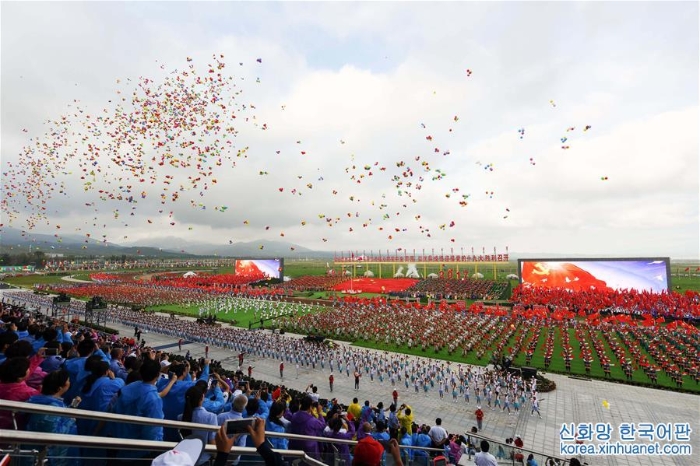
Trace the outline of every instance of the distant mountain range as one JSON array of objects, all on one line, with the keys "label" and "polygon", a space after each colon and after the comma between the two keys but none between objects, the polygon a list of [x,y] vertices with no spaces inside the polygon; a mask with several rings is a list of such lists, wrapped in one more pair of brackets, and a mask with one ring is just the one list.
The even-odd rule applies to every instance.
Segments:
[{"label": "distant mountain range", "polygon": [[10,253],[42,251],[47,254],[110,256],[115,255],[139,255],[153,257],[186,257],[201,256],[293,258],[332,258],[333,253],[326,251],[316,251],[293,243],[263,240],[251,242],[236,242],[231,244],[219,245],[202,242],[185,241],[175,237],[152,237],[135,244],[124,245],[111,242],[103,242],[93,238],[87,239],[78,235],[69,234],[58,237],[48,234],[27,232],[6,226],[0,229],[0,253]]},{"label": "distant mountain range", "polygon": [[297,244],[288,242],[263,240],[244,242],[236,242],[223,245],[200,242],[187,241],[171,236],[172,237],[150,238],[140,241],[138,246],[153,247],[160,245],[173,245],[162,249],[171,252],[210,256],[214,255],[232,257],[268,257],[272,258],[291,257],[311,257],[326,258],[334,256],[332,252],[324,251],[315,251]]},{"label": "distant mountain range", "polygon": [[[60,238],[53,235],[29,232],[25,233],[18,229],[4,226],[0,229],[0,253],[10,253],[42,251],[47,254],[110,256],[133,255],[164,258],[206,256],[305,259],[320,259],[327,260],[333,258],[333,252],[313,250],[294,243],[263,240],[225,244],[214,244],[203,242],[186,241],[173,236],[151,237],[133,244],[119,244],[111,242],[103,242],[96,238],[90,238],[86,241],[85,237],[73,234],[60,235]],[[509,256],[510,260],[537,258],[549,258],[556,259],[569,258],[630,257],[622,254],[612,256],[585,254],[537,253],[525,253],[511,252]],[[675,261],[687,261],[687,259],[674,258]],[[692,259],[693,264],[698,259]]]}]

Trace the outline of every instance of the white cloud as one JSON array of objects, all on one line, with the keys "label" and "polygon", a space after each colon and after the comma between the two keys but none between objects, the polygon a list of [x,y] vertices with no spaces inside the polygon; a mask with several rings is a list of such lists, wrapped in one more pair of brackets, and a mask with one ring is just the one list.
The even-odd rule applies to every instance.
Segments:
[{"label": "white cloud", "polygon": [[[182,192],[177,204],[160,205],[157,186],[147,186],[148,196],[135,205],[100,201],[73,176],[64,177],[71,195],[52,202],[52,225],[60,223],[63,230],[93,231],[114,241],[174,233],[185,239],[226,243],[230,240],[285,239],[316,249],[482,247],[538,252],[698,256],[698,115],[697,22],[686,18],[698,6],[677,4],[670,8],[637,5],[527,4],[237,4],[129,4],[128,9],[107,3],[50,5],[2,4],[2,163],[14,162],[28,137],[43,133],[42,121],[65,113],[75,97],[94,115],[114,96],[117,78],[149,76],[159,81],[171,68],[185,69],[187,57],[205,64],[213,52],[226,55],[227,71],[237,77],[238,103],[257,106],[237,119],[236,147],[249,147],[249,157],[215,169],[219,182],[200,197],[199,190]],[[397,187],[392,175],[414,185]],[[468,207],[459,207],[460,196],[468,194]],[[433,180],[437,169],[443,170],[443,180]],[[431,172],[424,171],[421,162],[430,162]],[[402,176],[409,166],[414,176]],[[224,214],[213,208],[227,205]]]}]

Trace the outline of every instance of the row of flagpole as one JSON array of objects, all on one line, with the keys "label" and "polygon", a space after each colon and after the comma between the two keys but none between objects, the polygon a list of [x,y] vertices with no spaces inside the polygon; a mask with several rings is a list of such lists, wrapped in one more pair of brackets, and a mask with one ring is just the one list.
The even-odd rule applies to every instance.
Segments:
[{"label": "row of flagpole", "polygon": [[[352,259],[372,260],[376,258],[381,261],[382,257],[382,250],[378,250],[378,254],[376,256],[373,250],[370,250],[370,255],[367,254],[366,250],[363,250],[361,255],[358,251],[349,251],[349,256],[342,256],[345,257],[349,257]],[[407,249],[399,248],[395,250],[393,256],[388,248],[386,251],[386,255],[383,257],[400,257],[403,255],[404,258],[410,257]],[[412,257],[417,259],[421,257],[423,261],[427,257],[436,257],[435,249],[432,247],[430,255],[426,255],[426,250],[422,248],[422,252],[421,256],[416,256],[416,249],[413,249]],[[502,257],[507,257],[509,253],[508,246],[505,246],[505,254],[499,255]],[[445,257],[444,248],[440,248],[439,257]],[[476,257],[475,248],[471,246],[471,257]],[[454,248],[450,248],[449,256],[455,257]],[[498,257],[497,248],[493,247],[493,255]],[[461,247],[459,256],[465,256],[463,247]],[[486,248],[482,246],[482,256],[486,256]],[[339,257],[337,252],[333,252],[335,257]]]}]

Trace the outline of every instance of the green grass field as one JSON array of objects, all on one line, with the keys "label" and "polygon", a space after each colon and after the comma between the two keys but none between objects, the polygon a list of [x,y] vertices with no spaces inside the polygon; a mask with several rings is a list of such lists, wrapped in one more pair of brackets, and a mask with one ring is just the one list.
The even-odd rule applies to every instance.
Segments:
[{"label": "green grass field", "polygon": [[682,293],[688,290],[693,291],[700,291],[700,276],[674,275],[672,273],[671,282],[671,289],[679,293]]},{"label": "green grass field", "polygon": [[[188,306],[173,304],[169,305],[162,305],[145,308],[147,312],[154,312],[173,313],[177,315],[195,317],[199,317],[199,306]],[[259,319],[255,318],[251,308],[250,312],[243,313],[217,314],[217,321],[223,323],[230,323],[235,320],[235,326],[247,328],[249,323],[259,323]]]},{"label": "green grass field", "polygon": [[324,275],[326,272],[326,261],[319,260],[305,261],[284,260],[284,275],[294,278],[309,275],[313,276]]},{"label": "green grass field", "polygon": [[61,278],[68,275],[45,275],[34,274],[30,275],[7,277],[3,282],[16,286],[26,288],[30,288],[38,284],[44,285],[49,284],[65,283]]},{"label": "green grass field", "polygon": [[[235,326],[248,329],[250,324],[253,328],[259,327],[260,321],[260,316],[255,314],[256,309],[253,307],[246,307],[245,309],[241,309],[237,312],[224,313],[220,312],[216,314],[217,322],[227,324],[235,322]],[[199,305],[188,306],[175,304],[165,305],[154,306],[146,308],[146,312],[155,312],[172,313],[179,315],[193,317],[199,317]],[[312,312],[322,312],[325,308],[318,306],[312,306]],[[274,325],[274,319],[266,319],[264,324],[267,327]]]}]

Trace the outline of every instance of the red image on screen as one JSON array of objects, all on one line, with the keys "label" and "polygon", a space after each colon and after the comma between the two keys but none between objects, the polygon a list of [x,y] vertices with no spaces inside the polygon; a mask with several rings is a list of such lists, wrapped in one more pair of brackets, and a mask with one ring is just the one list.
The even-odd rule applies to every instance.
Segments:
[{"label": "red image on screen", "polygon": [[245,276],[251,279],[258,280],[269,279],[273,278],[280,279],[283,272],[283,267],[281,259],[243,259],[235,261],[235,274],[241,276]]},{"label": "red image on screen", "polygon": [[255,262],[250,260],[240,260],[236,261],[235,268],[235,273],[238,275],[246,275],[248,276],[263,275],[262,271],[259,268]]},{"label": "red image on screen", "polygon": [[600,290],[609,289],[605,281],[599,279],[589,272],[572,263],[560,262],[556,263],[546,262],[535,262],[523,261],[521,275],[523,284],[539,287],[552,288],[562,288],[577,291],[588,290],[595,288]]}]

